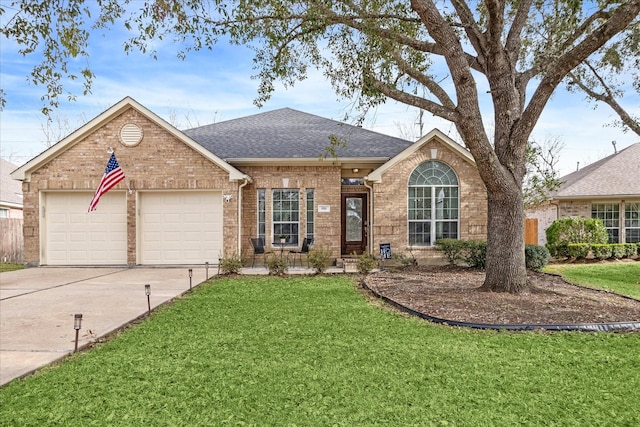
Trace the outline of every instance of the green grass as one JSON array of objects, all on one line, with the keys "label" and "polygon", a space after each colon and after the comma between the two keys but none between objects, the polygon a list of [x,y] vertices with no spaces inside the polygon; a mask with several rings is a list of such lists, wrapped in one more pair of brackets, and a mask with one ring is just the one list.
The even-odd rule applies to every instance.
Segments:
[{"label": "green grass", "polygon": [[346,277],[246,277],[221,279],[195,289],[192,294],[154,312],[150,318],[103,345],[80,354],[55,367],[5,386],[0,392],[0,421],[7,426],[117,425],[122,426],[247,426],[376,426],[498,426],[529,425],[584,426],[588,425],[627,426],[640,424],[640,333],[505,333],[459,329],[434,325],[371,305]]},{"label": "green grass", "polygon": [[12,263],[0,263],[0,273],[2,272],[6,272],[10,271],[19,270],[24,268],[24,264]]},{"label": "green grass", "polygon": [[617,262],[615,263],[581,264],[582,265],[560,264],[548,265],[544,271],[550,273],[560,274],[563,278],[569,282],[580,285],[610,290],[625,295],[640,299],[640,262]]}]

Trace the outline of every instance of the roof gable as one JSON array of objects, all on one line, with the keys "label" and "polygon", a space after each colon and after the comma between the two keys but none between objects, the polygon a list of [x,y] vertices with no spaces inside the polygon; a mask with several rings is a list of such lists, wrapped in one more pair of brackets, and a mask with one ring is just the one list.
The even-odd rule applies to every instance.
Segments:
[{"label": "roof gable", "polygon": [[232,163],[251,160],[284,160],[311,159],[316,161],[322,156],[327,154],[326,149],[330,144],[329,136],[334,135],[347,142],[345,147],[337,147],[336,154],[339,159],[377,159],[385,161],[412,144],[410,141],[382,134],[355,126],[288,108],[284,108],[199,127],[183,131],[187,135],[223,159]]},{"label": "roof gable", "polygon": [[475,160],[468,150],[437,129],[434,129],[408,147],[368,175],[365,179],[372,182],[381,182],[383,174],[392,167],[410,156],[432,140],[436,139],[450,148],[462,158],[475,166]]},{"label": "roof gable", "polygon": [[640,167],[640,143],[635,143],[617,153],[613,154],[559,179],[562,183],[558,191],[554,194],[553,198],[603,197],[620,196],[640,196],[640,181],[637,172]]},{"label": "roof gable", "polygon": [[127,109],[132,108],[188,146],[193,149],[228,173],[230,180],[250,179],[248,176],[224,161],[210,151],[205,149],[199,144],[130,97],[126,97],[60,141],[26,163],[10,174],[14,179],[28,181],[32,172],[38,169],[80,141],[87,135],[114,118]]}]

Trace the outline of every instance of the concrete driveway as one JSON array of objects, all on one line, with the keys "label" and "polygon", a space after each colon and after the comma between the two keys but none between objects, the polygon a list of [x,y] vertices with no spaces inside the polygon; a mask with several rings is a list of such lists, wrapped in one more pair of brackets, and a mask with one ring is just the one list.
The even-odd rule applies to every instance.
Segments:
[{"label": "concrete driveway", "polygon": [[[73,268],[43,267],[0,273],[0,386],[23,376],[64,357],[74,351],[75,341],[74,314],[81,313],[83,317],[78,344],[79,348],[119,328],[147,312],[147,301],[144,285],[151,284],[150,303],[153,308],[187,291],[190,283],[188,269],[192,268],[191,283],[193,287],[205,281],[206,271],[204,267],[153,268]],[[209,276],[217,273],[217,267],[209,267]]]}]

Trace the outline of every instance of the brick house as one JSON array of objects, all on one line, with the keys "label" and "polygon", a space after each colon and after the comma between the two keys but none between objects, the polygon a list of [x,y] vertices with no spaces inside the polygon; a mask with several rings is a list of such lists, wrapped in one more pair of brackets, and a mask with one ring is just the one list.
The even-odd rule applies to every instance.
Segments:
[{"label": "brick house", "polygon": [[640,180],[637,172],[640,165],[640,143],[636,143],[626,148],[558,179],[563,183],[548,202],[527,210],[526,217],[538,219],[538,240],[543,246],[546,242],[546,230],[554,220],[565,217],[598,218],[602,220],[609,233],[609,243],[631,243],[640,242]]},{"label": "brick house", "polygon": [[[393,252],[410,253],[419,258],[431,256],[436,238],[486,239],[486,192],[470,152],[436,129],[414,143],[286,108],[183,131],[178,130],[132,99],[127,97],[12,173],[12,178],[23,181],[25,258],[29,265],[172,265],[216,263],[219,258],[236,253],[251,256],[250,238],[261,237],[269,250],[299,248],[304,238],[313,239],[314,245],[331,249],[334,258],[354,253],[377,253],[379,243],[391,243]],[[112,149],[127,178],[102,197],[95,212],[86,212]],[[284,248],[274,244],[280,234],[287,236]]]}]

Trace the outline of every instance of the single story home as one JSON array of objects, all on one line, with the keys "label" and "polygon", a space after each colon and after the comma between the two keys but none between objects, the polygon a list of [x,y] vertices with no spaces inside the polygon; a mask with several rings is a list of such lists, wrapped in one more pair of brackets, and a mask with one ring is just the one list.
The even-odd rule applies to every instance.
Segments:
[{"label": "single story home", "polygon": [[[313,239],[314,245],[330,249],[334,258],[366,252],[376,254],[381,243],[391,243],[392,252],[428,257],[437,238],[486,239],[487,194],[470,152],[438,130],[433,130],[414,143],[287,108],[180,131],[128,96],[12,173],[12,177],[23,182],[25,259],[29,265],[175,265],[217,263],[220,258],[234,254],[252,256],[251,238],[261,238],[269,250],[299,249],[304,238]],[[87,209],[113,151],[126,178],[101,197],[95,212]],[[277,244],[280,234],[287,238],[283,249]]]},{"label": "single story home", "polygon": [[562,183],[558,190],[554,193],[549,201],[527,211],[526,217],[538,219],[538,240],[543,246],[546,242],[546,229],[557,219],[566,217],[597,218],[602,220],[609,234],[609,243],[633,243],[640,242],[640,178],[638,172],[640,165],[640,143],[635,143],[624,149],[578,170],[559,179]]}]

